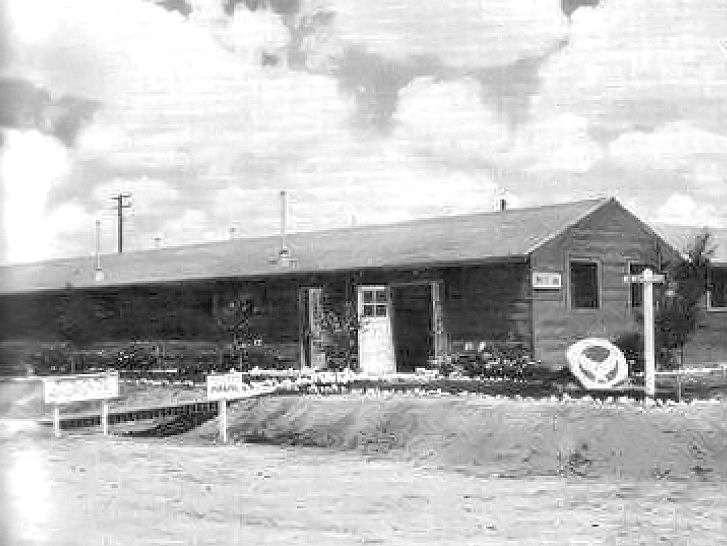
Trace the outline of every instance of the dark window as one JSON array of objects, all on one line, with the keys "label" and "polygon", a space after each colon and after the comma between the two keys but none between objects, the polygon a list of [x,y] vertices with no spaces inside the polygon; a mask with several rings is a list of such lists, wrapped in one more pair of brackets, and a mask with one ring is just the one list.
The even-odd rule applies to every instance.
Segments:
[{"label": "dark window", "polygon": [[711,308],[727,308],[727,269],[712,269],[710,273],[711,280],[710,285],[710,291],[709,300]]},{"label": "dark window", "polygon": [[598,286],[598,268],[596,263],[576,261],[570,263],[570,286],[572,307],[578,309],[591,309],[599,307]]}]

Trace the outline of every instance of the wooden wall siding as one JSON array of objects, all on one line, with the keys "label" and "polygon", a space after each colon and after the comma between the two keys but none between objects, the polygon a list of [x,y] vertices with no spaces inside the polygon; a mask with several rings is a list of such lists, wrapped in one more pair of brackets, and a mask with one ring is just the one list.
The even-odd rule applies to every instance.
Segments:
[{"label": "wooden wall siding", "polygon": [[444,285],[443,310],[446,334],[451,341],[499,340],[513,338],[523,342],[530,348],[532,339],[531,318],[531,309],[528,284],[529,274],[527,264],[498,264],[468,267],[448,270],[443,275]]},{"label": "wooden wall siding", "polygon": [[[579,339],[592,336],[613,339],[623,333],[642,329],[630,306],[630,287],[622,280],[628,271],[628,262],[655,263],[675,258],[673,251],[645,228],[641,222],[616,204],[604,207],[535,252],[531,257],[532,270],[558,272],[562,274],[563,287],[559,290],[532,290],[534,355],[549,367],[558,368],[566,365],[565,351],[569,345]],[[593,259],[599,266],[600,305],[598,309],[573,309],[570,300],[569,262],[571,258]]]}]

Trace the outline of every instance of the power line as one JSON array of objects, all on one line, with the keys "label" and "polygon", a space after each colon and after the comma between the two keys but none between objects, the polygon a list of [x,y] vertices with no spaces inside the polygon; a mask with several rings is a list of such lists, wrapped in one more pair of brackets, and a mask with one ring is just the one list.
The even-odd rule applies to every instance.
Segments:
[{"label": "power line", "polygon": [[116,201],[117,221],[118,225],[117,229],[118,233],[118,253],[123,253],[123,209],[131,207],[131,203],[124,201],[131,198],[131,193],[120,193],[114,196],[109,199]]}]

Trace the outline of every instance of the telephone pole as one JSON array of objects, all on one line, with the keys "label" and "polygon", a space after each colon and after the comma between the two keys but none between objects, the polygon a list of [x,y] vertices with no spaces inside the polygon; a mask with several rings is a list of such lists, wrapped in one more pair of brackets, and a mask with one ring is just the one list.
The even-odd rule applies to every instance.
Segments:
[{"label": "telephone pole", "polygon": [[120,193],[114,196],[109,199],[116,201],[117,218],[118,226],[117,230],[118,232],[118,253],[123,253],[123,209],[131,207],[131,203],[126,202],[126,199],[131,199],[131,193]]}]

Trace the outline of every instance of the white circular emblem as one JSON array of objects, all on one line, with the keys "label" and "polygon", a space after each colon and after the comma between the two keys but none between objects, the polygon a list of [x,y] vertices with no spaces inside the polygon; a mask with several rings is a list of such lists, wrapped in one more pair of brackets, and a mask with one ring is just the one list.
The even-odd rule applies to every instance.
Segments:
[{"label": "white circular emblem", "polygon": [[[624,355],[620,349],[607,340],[598,338],[590,338],[576,342],[568,348],[566,354],[570,369],[586,389],[606,389],[611,388],[626,380],[628,373],[628,366]],[[605,350],[605,355],[603,359],[594,359],[591,349],[600,349]]]}]

